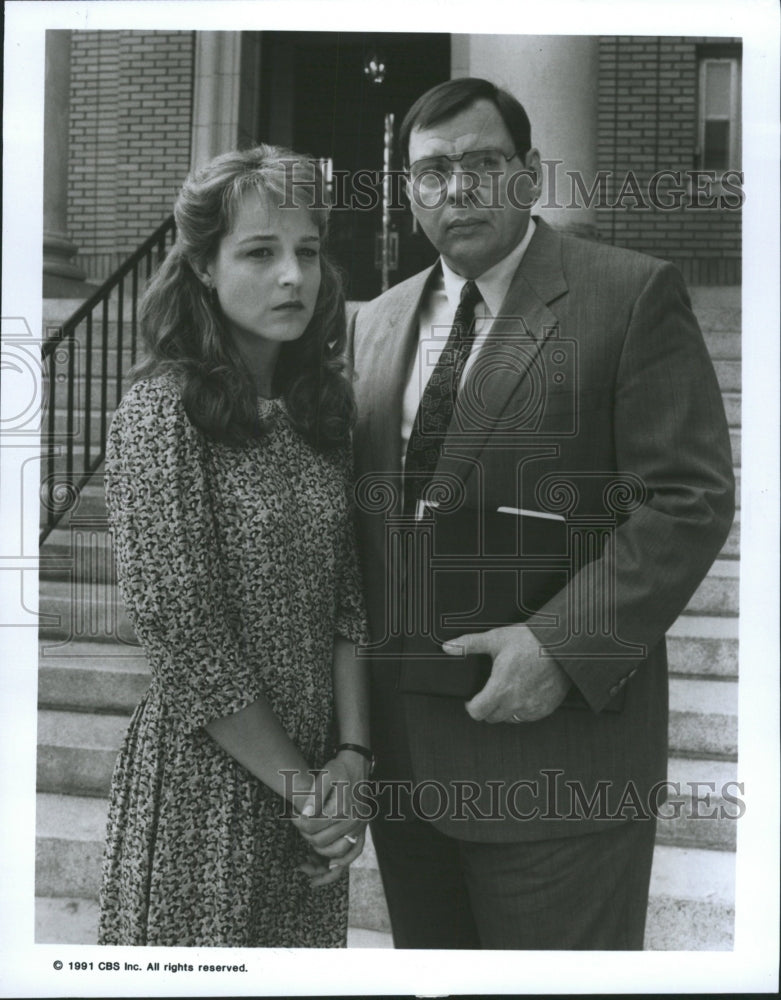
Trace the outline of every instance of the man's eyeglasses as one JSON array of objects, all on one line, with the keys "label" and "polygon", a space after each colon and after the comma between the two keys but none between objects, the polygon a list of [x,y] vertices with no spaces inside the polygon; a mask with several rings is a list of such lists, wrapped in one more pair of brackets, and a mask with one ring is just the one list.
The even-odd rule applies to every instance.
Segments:
[{"label": "man's eyeglasses", "polygon": [[449,155],[445,154],[421,158],[411,164],[408,171],[411,180],[423,185],[430,186],[447,183],[453,173],[453,164],[460,163],[463,172],[470,172],[477,175],[482,179],[488,178],[492,172],[503,170],[506,163],[519,154],[515,151],[508,155],[496,148],[487,148]]}]

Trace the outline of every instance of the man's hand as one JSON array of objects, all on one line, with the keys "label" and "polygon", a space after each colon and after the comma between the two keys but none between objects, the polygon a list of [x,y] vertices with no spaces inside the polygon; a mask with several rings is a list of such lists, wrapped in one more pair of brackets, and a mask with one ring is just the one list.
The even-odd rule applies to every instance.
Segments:
[{"label": "man's hand", "polygon": [[491,674],[484,688],[465,704],[467,711],[476,721],[517,723],[534,721],[548,716],[560,705],[571,684],[571,680],[552,658],[540,656],[540,645],[529,628],[522,625],[494,628],[483,633],[464,635],[443,645],[444,651],[456,655],[459,648],[463,648],[467,654],[488,653],[493,659]]}]

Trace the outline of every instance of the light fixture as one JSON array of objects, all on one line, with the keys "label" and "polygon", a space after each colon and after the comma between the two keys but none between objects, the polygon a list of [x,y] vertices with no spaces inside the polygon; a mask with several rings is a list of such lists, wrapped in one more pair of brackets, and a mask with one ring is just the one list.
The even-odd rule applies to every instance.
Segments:
[{"label": "light fixture", "polygon": [[385,60],[380,54],[375,51],[370,51],[364,58],[364,73],[373,83],[379,85],[385,80],[386,67]]}]

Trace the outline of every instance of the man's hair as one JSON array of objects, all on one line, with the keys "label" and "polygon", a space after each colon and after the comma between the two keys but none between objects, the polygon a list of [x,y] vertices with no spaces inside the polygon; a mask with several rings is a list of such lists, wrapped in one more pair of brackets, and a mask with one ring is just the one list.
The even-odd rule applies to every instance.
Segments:
[{"label": "man's hair", "polygon": [[531,126],[525,110],[519,101],[506,91],[484,79],[467,77],[451,80],[437,85],[422,95],[412,106],[403,120],[399,134],[399,143],[404,160],[408,166],[410,132],[415,128],[426,128],[451,118],[481,99],[489,100],[497,109],[512,138],[516,153],[523,158],[531,147]]}]

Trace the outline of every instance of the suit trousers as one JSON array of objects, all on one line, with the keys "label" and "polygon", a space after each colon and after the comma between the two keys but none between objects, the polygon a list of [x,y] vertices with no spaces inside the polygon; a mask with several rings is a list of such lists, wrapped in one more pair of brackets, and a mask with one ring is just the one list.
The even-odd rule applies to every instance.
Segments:
[{"label": "suit trousers", "polygon": [[655,819],[607,823],[604,831],[540,841],[493,843],[458,840],[440,833],[433,825],[421,819],[393,820],[382,818],[372,823],[372,833],[389,910],[395,948],[418,949],[642,950],[656,827]]}]

